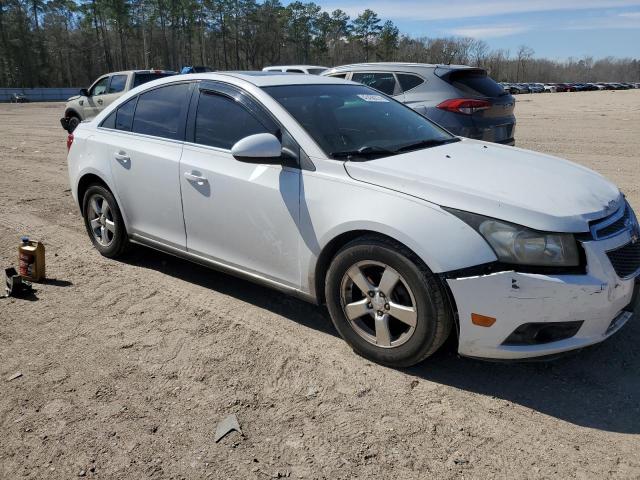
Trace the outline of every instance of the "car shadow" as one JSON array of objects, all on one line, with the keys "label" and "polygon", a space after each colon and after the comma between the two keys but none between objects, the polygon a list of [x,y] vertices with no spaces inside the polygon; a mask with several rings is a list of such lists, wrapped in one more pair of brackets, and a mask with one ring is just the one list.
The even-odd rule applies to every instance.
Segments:
[{"label": "car shadow", "polygon": [[[632,320],[621,331],[603,343],[550,361],[528,362],[493,362],[464,358],[457,355],[455,338],[450,339],[441,350],[424,362],[412,368],[399,370],[403,373],[426,380],[513,403],[580,426],[621,433],[640,433],[640,349],[636,348],[640,335],[640,325]],[[325,307],[313,305],[280,292],[200,266],[148,248],[139,247],[121,259],[125,263],[162,272],[173,277],[234,297],[326,334],[337,336]],[[636,319],[639,313],[640,303],[636,309]]]},{"label": "car shadow", "polygon": [[132,265],[155,270],[179,279],[188,282],[231,296],[253,305],[270,311],[305,326],[333,336],[338,336],[331,322],[326,308],[314,305],[273,289],[250,282],[152,249],[139,246],[135,246],[133,250],[117,260]]}]

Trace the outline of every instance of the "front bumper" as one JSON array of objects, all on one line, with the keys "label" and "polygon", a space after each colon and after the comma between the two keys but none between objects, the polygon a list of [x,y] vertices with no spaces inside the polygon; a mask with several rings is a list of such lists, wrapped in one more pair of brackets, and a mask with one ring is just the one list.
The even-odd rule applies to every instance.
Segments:
[{"label": "front bumper", "polygon": [[[637,279],[622,280],[616,274],[605,252],[630,242],[630,234],[625,233],[604,241],[583,242],[583,246],[587,257],[587,273],[583,275],[547,275],[523,273],[511,271],[447,280],[457,307],[459,319],[459,354],[466,356],[494,359],[521,359],[552,355],[588,346],[602,341],[617,332],[632,316],[634,289],[638,288]],[[530,345],[504,345],[505,340],[521,325],[534,322],[570,322],[583,321],[576,335],[566,339]],[[472,324],[471,313],[496,318],[495,323],[489,327]]]}]

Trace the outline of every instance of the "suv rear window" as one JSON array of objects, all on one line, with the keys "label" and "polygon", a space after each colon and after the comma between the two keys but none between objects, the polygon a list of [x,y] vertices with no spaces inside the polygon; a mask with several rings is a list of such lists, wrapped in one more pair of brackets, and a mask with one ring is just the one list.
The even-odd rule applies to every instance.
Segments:
[{"label": "suv rear window", "polygon": [[133,86],[132,88],[134,88],[150,81],[174,75],[174,73],[170,72],[158,73],[148,72],[146,73],[137,73],[134,75]]},{"label": "suv rear window", "polygon": [[487,75],[487,72],[483,70],[457,70],[440,77],[462,92],[467,95],[489,97],[496,97],[505,95],[506,93],[500,85]]}]

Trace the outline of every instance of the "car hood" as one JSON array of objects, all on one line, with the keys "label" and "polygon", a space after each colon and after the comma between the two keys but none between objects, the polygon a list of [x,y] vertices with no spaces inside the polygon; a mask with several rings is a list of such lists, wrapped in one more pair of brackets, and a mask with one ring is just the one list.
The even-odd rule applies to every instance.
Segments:
[{"label": "car hood", "polygon": [[81,95],[76,95],[69,97],[67,100],[67,102],[75,100],[81,98]]},{"label": "car hood", "polygon": [[590,221],[614,212],[623,200],[621,193],[615,185],[596,172],[563,159],[518,148],[466,139],[441,146],[363,162],[345,162],[346,171],[353,179],[398,191],[436,204],[508,221],[539,230],[561,232],[586,232]]}]

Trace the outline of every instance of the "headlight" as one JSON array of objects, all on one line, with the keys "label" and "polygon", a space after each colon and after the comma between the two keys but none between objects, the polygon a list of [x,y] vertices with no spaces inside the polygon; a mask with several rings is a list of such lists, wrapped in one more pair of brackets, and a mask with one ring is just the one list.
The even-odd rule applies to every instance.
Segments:
[{"label": "headlight", "polygon": [[480,233],[493,249],[500,262],[511,264],[537,266],[579,266],[580,260],[577,243],[573,234],[540,232],[529,228],[484,216],[458,210],[446,208],[447,211],[455,215]]}]

